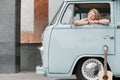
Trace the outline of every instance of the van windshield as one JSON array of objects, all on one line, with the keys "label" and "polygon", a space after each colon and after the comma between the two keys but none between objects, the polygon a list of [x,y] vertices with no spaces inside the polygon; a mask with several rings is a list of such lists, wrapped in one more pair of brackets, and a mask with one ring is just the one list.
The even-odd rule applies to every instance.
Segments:
[{"label": "van windshield", "polygon": [[59,14],[61,10],[63,3],[62,3],[55,15],[52,20],[51,22],[50,20],[50,25],[53,25],[56,21]]}]

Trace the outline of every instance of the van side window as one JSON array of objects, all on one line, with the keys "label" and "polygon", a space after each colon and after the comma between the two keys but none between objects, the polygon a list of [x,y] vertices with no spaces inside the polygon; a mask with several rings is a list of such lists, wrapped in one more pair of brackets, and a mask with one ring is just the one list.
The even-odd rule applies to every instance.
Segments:
[{"label": "van side window", "polygon": [[101,19],[109,19],[110,20],[111,19],[110,14],[110,4],[108,3],[78,3],[74,4],[70,4],[67,8],[63,16],[61,23],[64,24],[72,24],[73,22],[73,21],[85,18],[87,18],[87,15],[90,9],[95,8],[100,12]]},{"label": "van side window", "polygon": [[74,9],[74,5],[72,4],[70,4],[67,8],[62,19],[62,24],[71,24],[73,19]]}]

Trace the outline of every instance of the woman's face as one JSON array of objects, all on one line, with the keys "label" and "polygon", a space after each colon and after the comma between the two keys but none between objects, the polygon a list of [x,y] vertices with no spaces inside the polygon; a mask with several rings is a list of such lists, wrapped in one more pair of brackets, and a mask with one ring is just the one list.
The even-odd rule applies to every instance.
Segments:
[{"label": "woman's face", "polygon": [[88,14],[88,19],[91,20],[95,20],[95,17],[96,15],[94,11],[90,11]]}]

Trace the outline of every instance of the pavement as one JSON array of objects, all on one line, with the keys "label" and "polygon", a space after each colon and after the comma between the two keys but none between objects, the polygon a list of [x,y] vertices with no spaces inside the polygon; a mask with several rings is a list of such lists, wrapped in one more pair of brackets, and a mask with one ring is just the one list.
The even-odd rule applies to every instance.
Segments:
[{"label": "pavement", "polygon": [[[76,80],[76,77],[73,75],[72,77],[64,79],[52,78],[47,77],[39,74],[37,74],[34,72],[18,72],[20,73],[6,74],[0,74],[0,80]],[[120,80],[120,78],[114,78],[116,79],[112,79],[115,80]]]},{"label": "pavement", "polygon": [[34,72],[20,72],[20,73],[6,74],[0,74],[0,80],[74,80],[77,78],[74,76],[70,77],[72,78],[63,79],[51,78],[43,76],[44,75],[37,74]]}]

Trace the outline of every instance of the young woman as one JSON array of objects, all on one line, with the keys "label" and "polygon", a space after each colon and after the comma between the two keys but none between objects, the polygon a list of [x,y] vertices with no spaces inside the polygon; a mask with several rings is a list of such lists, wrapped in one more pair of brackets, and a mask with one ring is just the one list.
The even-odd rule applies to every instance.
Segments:
[{"label": "young woman", "polygon": [[107,19],[100,19],[100,14],[98,10],[96,9],[92,9],[88,12],[88,16],[86,17],[89,17],[84,19],[78,20],[77,19],[74,23],[74,25],[78,26],[82,25],[91,24],[100,24],[107,25],[111,22]]}]

